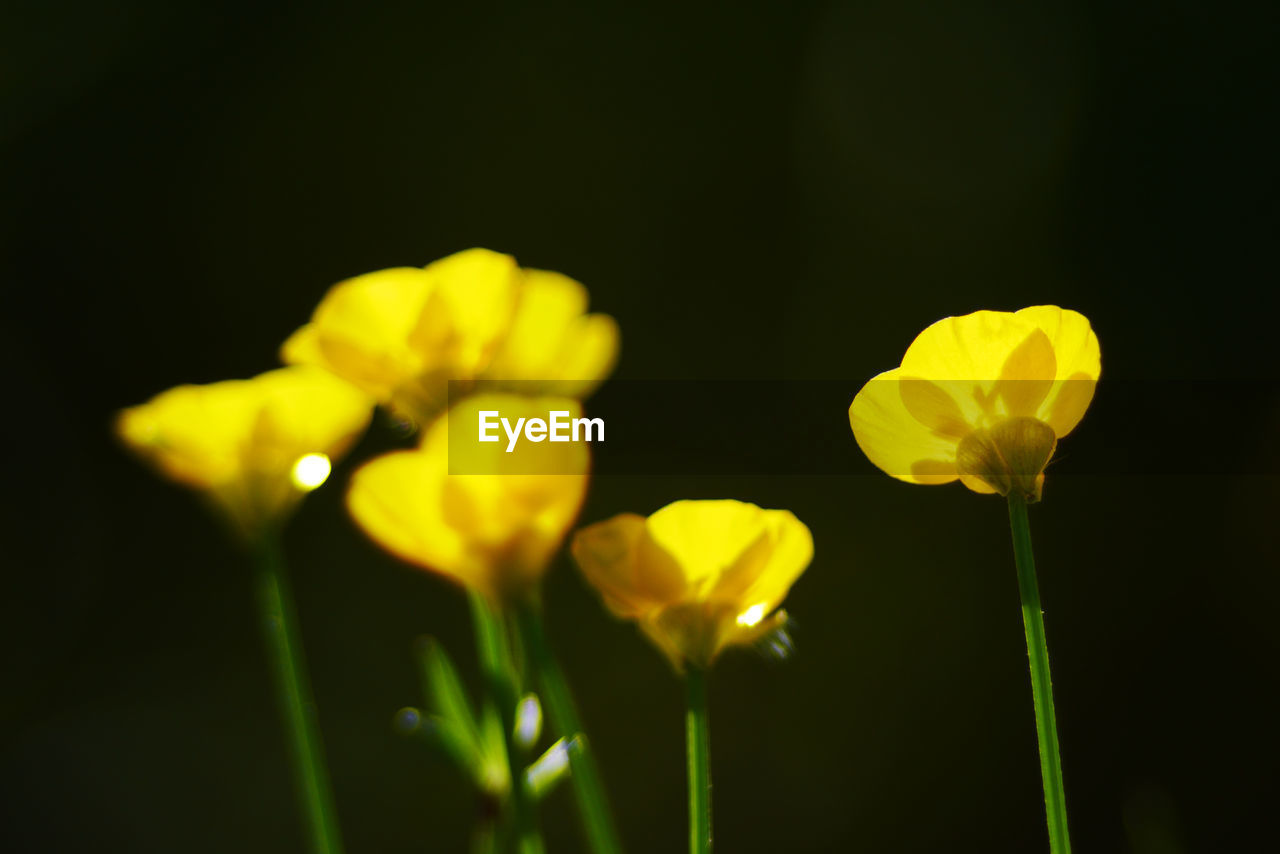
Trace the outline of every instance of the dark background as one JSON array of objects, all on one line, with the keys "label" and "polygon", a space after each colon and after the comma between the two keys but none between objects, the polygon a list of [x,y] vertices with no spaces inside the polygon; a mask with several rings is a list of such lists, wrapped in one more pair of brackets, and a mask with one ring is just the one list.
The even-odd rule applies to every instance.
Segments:
[{"label": "dark background", "polygon": [[[8,851],[303,851],[281,734],[253,612],[248,569],[194,499],[129,460],[109,438],[110,414],[174,384],[251,375],[274,365],[277,346],[336,280],[481,244],[581,279],[624,330],[618,379],[821,379],[847,382],[847,400],[868,377],[895,364],[918,330],[944,315],[1051,302],[1086,312],[1103,342],[1104,384],[1086,422],[1061,446],[1067,464],[1098,449],[1125,463],[1054,476],[1032,517],[1052,652],[1073,835],[1079,852],[1162,854],[1243,850],[1274,834],[1277,744],[1277,408],[1180,394],[1178,383],[1275,380],[1276,88],[1276,7],[1271,3],[917,4],[458,4],[242,6],[127,1],[9,7],[0,34],[0,268],[9,450],[0,614],[0,849]],[[689,497],[735,497],[791,509],[814,530],[818,557],[788,599],[799,653],[784,665],[737,653],[721,661],[712,683],[716,836],[722,851],[1028,852],[1047,848],[1024,645],[1003,504],[956,487],[922,488],[893,482],[863,460],[843,476],[619,476],[596,480],[584,521]],[[453,587],[380,554],[343,517],[340,492],[354,464],[396,441],[381,423],[297,516],[286,537],[344,830],[350,852],[463,851],[475,802],[450,767],[392,731],[392,712],[420,700],[410,643],[431,631],[472,671],[465,600]],[[547,578],[549,628],[578,694],[630,850],[668,852],[686,844],[681,688],[662,660],[627,626],[612,621],[564,559]],[[543,812],[551,851],[582,850],[567,788]],[[1107,380],[1166,383],[1138,408]]]}]

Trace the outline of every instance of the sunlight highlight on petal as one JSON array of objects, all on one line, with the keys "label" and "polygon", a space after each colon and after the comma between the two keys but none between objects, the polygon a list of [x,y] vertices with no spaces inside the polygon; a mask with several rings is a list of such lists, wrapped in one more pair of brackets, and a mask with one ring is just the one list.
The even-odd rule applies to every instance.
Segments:
[{"label": "sunlight highlight on petal", "polygon": [[758,624],[763,618],[765,614],[765,603],[759,603],[750,607],[736,618],[736,622],[739,626],[752,627]]},{"label": "sunlight highlight on petal", "polygon": [[299,490],[310,491],[322,485],[329,476],[331,469],[331,462],[325,454],[313,453],[302,456],[295,464],[291,473],[292,482]]}]

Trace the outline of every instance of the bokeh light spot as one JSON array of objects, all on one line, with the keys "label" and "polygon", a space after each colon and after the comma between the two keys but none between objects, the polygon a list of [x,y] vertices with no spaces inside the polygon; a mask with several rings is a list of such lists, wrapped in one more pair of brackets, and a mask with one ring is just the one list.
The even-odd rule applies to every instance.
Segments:
[{"label": "bokeh light spot", "polygon": [[329,459],[325,454],[313,453],[299,458],[292,468],[291,478],[295,486],[300,490],[307,491],[313,490],[325,482],[331,471],[331,464]]},{"label": "bokeh light spot", "polygon": [[764,616],[765,612],[765,608],[764,604],[757,604],[750,607],[736,618],[737,625],[748,627],[754,626],[760,622]]}]

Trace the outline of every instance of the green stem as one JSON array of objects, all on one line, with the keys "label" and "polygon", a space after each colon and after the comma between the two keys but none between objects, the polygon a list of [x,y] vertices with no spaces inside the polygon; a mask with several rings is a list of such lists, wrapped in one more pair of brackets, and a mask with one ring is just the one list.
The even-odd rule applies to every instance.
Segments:
[{"label": "green stem", "polygon": [[581,737],[582,749],[570,751],[570,776],[579,806],[585,832],[594,854],[620,854],[622,847],[613,824],[593,750],[588,742],[567,682],[549,646],[537,603],[525,602],[518,608],[517,618],[525,644],[525,651],[536,674],[549,719],[558,737]]},{"label": "green stem", "polygon": [[[516,692],[510,672],[511,668],[507,636],[504,624],[498,615],[494,614],[490,606],[481,594],[468,590],[468,598],[472,617],[478,656],[485,679],[496,693],[508,693],[514,706]],[[497,697],[505,701],[508,697]]]},{"label": "green stem", "polygon": [[498,708],[504,734],[505,750],[511,783],[510,804],[518,854],[544,854],[545,848],[538,829],[534,806],[524,784],[524,766],[515,739],[516,713],[520,691],[520,680],[511,654],[510,641],[502,616],[496,613],[481,594],[470,590],[468,594],[475,628],[477,647],[488,690],[493,701]]},{"label": "green stem", "polygon": [[711,792],[710,767],[709,724],[706,671],[690,667],[686,675],[687,699],[686,725],[688,777],[690,843],[690,854],[706,854],[712,850]]},{"label": "green stem", "polygon": [[258,541],[256,551],[258,564],[257,597],[280,707],[291,742],[291,755],[296,787],[309,830],[312,851],[316,854],[341,854],[343,849],[334,806],[334,801],[317,724],[315,703],[310,686],[282,552],[276,533],[268,530]]},{"label": "green stem", "polygon": [[1051,854],[1070,854],[1071,849],[1069,840],[1064,788],[1046,637],[1033,556],[1026,501],[1014,491],[1008,497],[1010,521],[1028,653]]}]

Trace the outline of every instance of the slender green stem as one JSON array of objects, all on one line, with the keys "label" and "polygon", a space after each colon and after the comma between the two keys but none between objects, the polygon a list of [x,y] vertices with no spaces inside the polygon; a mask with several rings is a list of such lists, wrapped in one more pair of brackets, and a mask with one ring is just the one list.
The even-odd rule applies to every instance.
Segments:
[{"label": "slender green stem", "polygon": [[478,653],[490,696],[498,709],[503,728],[508,768],[511,782],[510,805],[518,854],[542,854],[545,850],[538,827],[534,806],[524,783],[524,766],[515,737],[515,718],[520,690],[520,680],[511,653],[510,639],[501,615],[494,612],[489,603],[478,593],[472,591],[468,593],[475,628]]},{"label": "slender green stem", "polygon": [[1051,854],[1070,854],[1065,797],[1046,637],[1033,556],[1026,501],[1014,491],[1008,497],[1009,513],[1029,660]]},{"label": "slender green stem", "polygon": [[687,701],[686,724],[689,808],[690,854],[706,854],[712,850],[712,833],[709,722],[706,671],[690,667],[686,675]]},{"label": "slender green stem", "polygon": [[567,682],[549,646],[537,603],[525,602],[518,608],[517,618],[525,644],[525,651],[536,674],[548,716],[557,736],[568,738],[579,736],[582,740],[582,749],[570,752],[570,776],[579,806],[585,832],[594,854],[620,854],[622,848],[612,820],[593,750],[588,742]]},{"label": "slender green stem", "polygon": [[517,692],[513,681],[506,629],[500,617],[493,612],[488,602],[478,592],[468,591],[468,598],[472,616],[478,656],[485,680],[493,683],[490,687],[496,692],[505,693],[511,696],[494,698],[504,701],[510,698],[513,706]]},{"label": "slender green stem", "polygon": [[310,835],[311,851],[315,854],[341,854],[343,848],[334,806],[334,801],[317,724],[315,703],[309,681],[282,552],[276,532],[268,530],[257,543],[256,552],[259,568],[257,582],[258,604],[276,685],[279,704],[289,736],[295,783]]}]

